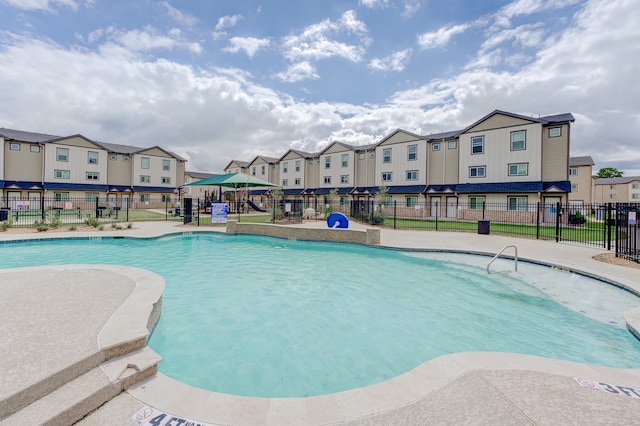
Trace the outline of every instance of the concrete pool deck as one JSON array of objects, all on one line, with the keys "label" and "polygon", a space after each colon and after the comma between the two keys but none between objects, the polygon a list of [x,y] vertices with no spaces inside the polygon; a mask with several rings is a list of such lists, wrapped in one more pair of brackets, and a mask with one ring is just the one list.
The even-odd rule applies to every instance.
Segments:
[{"label": "concrete pool deck", "polygon": [[[187,386],[158,373],[132,386],[80,421],[80,425],[126,425],[135,413],[146,405],[180,418],[213,424],[262,425],[348,424],[353,425],[474,424],[639,424],[640,411],[640,369],[617,369],[522,355],[499,353],[460,353],[437,358],[391,380],[361,389],[308,398],[248,398],[208,392]],[[64,279],[38,276],[51,267],[27,273],[13,271],[10,281],[6,271],[0,271],[0,289],[5,310],[0,325],[2,344],[0,351],[0,418],[4,418],[1,404],[32,381],[72,364],[96,351],[103,329],[128,334],[133,320],[126,312],[119,316],[115,313],[146,290],[131,283],[141,277],[131,278],[124,269],[116,280],[112,275],[120,268],[92,271],[91,285],[79,271],[67,270]],[[381,246],[414,249],[496,253],[506,245],[517,245],[519,258],[563,267],[611,280],[640,292],[640,270],[594,261],[593,256],[607,252],[601,249],[552,242],[466,233],[396,231],[382,229]],[[224,232],[224,228],[185,227],[173,222],[134,223],[136,229],[89,232],[67,232],[27,234],[0,234],[0,241],[37,238],[108,236],[155,237],[169,233],[209,231]],[[621,387],[613,388],[617,393],[584,388],[574,378],[582,378]],[[53,297],[88,308],[83,316],[73,309],[57,309],[58,303],[51,303]],[[640,315],[638,308],[626,318],[635,325],[640,325]],[[104,377],[96,372],[96,381],[113,380],[107,368],[102,366]],[[105,280],[119,283],[106,293],[101,285]],[[325,222],[309,222],[295,226],[326,227]],[[32,297],[40,291],[46,281],[48,297]],[[0,425],[18,424],[15,417],[7,417]],[[49,347],[41,350],[36,339],[45,339]],[[26,297],[30,309],[11,309],[25,302]],[[110,336],[115,340],[127,340],[130,336]],[[352,229],[365,229],[365,225],[351,224]]]}]

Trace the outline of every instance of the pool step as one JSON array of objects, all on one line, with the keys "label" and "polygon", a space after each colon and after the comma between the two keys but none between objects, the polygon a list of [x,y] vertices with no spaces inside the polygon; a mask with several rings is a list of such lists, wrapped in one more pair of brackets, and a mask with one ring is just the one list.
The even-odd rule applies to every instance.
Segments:
[{"label": "pool step", "polygon": [[0,425],[5,426],[11,425],[72,424],[82,418],[132,385],[157,373],[157,365],[162,358],[148,348],[143,348],[120,357],[112,359],[74,379],[1,421]]}]

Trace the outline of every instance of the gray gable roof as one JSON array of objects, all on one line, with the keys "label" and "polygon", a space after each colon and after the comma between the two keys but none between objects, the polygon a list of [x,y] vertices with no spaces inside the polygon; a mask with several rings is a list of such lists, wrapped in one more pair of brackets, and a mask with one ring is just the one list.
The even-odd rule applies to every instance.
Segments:
[{"label": "gray gable roof", "polygon": [[635,181],[639,181],[640,183],[640,176],[630,176],[626,177],[606,178],[601,178],[595,179],[595,184],[598,185],[625,184]]},{"label": "gray gable roof", "polygon": [[439,133],[431,134],[424,137],[428,141],[438,141],[443,139],[447,139],[454,138],[458,137],[461,131],[462,130],[454,130],[456,131],[451,131]]},{"label": "gray gable roof", "polygon": [[592,157],[588,156],[581,156],[577,157],[570,157],[569,160],[569,166],[591,166],[595,165],[594,161],[593,161]]},{"label": "gray gable roof", "polygon": [[5,140],[12,140],[24,142],[35,143],[42,143],[51,140],[60,138],[60,136],[31,132],[22,131],[18,130],[1,128],[0,131],[0,136],[4,137]]},{"label": "gray gable roof", "polygon": [[217,174],[208,173],[202,172],[193,172],[185,171],[185,175],[191,176],[191,177],[199,179],[203,179],[215,176],[217,176]]}]

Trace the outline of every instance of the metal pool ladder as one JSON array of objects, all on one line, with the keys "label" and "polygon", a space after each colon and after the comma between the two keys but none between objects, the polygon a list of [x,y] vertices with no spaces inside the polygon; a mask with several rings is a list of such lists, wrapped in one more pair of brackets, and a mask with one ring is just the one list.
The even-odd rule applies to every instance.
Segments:
[{"label": "metal pool ladder", "polygon": [[[518,258],[518,251],[516,246],[514,245],[507,245],[500,250],[491,260],[488,264],[486,268],[488,274],[491,274],[490,267],[493,262],[508,248],[513,248],[514,250],[514,257],[515,263],[514,268],[514,272],[517,272]],[[508,273],[511,271],[506,270],[504,271],[498,271],[493,273]]]}]

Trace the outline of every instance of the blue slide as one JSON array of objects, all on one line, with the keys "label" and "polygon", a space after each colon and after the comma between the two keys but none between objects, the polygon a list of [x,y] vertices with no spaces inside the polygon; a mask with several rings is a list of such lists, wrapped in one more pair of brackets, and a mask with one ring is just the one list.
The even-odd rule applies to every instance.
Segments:
[{"label": "blue slide", "polygon": [[248,205],[253,209],[259,212],[266,212],[266,210],[261,208],[253,202],[251,200],[247,200]]}]

